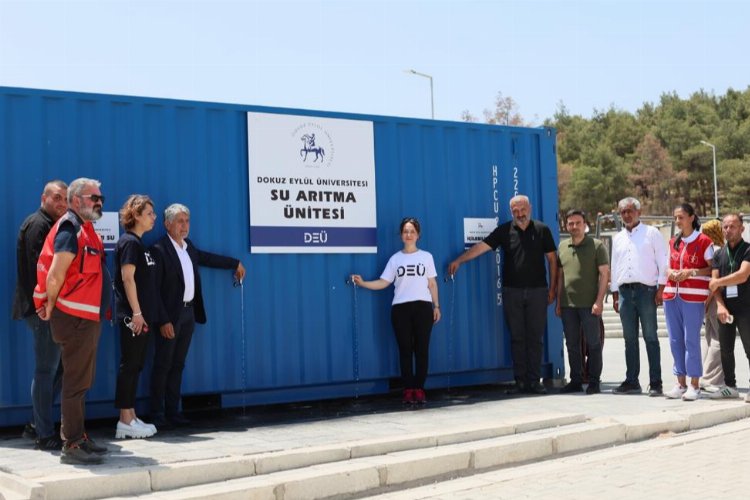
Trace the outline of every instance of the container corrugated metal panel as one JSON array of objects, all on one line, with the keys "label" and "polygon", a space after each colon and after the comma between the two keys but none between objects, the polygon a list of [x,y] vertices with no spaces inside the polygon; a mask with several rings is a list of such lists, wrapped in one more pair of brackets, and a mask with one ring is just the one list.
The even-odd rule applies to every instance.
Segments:
[{"label": "container corrugated metal panel", "polygon": [[[389,320],[391,292],[372,292],[345,285],[345,278],[354,271],[372,278],[378,277],[390,255],[401,248],[397,225],[405,215],[419,218],[424,228],[420,246],[435,255],[444,319],[433,329],[428,386],[439,387],[512,379],[509,340],[496,298],[497,266],[489,254],[463,267],[454,281],[442,281],[447,263],[463,249],[463,217],[509,217],[507,201],[516,191],[531,196],[535,217],[547,221],[557,236],[557,203],[555,138],[553,129],[534,129],[234,105],[8,88],[0,88],[0,167],[6,179],[1,190],[6,203],[0,261],[14,264],[16,232],[23,218],[37,207],[43,183],[57,177],[67,182],[82,175],[99,179],[107,199],[105,210],[116,211],[130,193],[147,193],[154,199],[159,214],[167,204],[178,201],[191,207],[191,237],[201,249],[241,258],[248,270],[244,288],[233,288],[229,271],[202,270],[209,321],[196,329],[183,382],[183,394],[220,393],[225,405],[256,404],[385,392],[398,373],[396,347]],[[246,114],[250,111],[368,120],[374,122],[378,254],[249,254],[249,234]],[[0,324],[0,425],[23,422],[29,415],[29,385],[33,369],[31,333],[7,314]],[[99,349],[96,382],[89,394],[89,415],[111,415],[119,352],[113,327],[105,324]],[[545,376],[562,377],[562,328],[550,309],[545,355]],[[0,267],[0,301],[10,310],[15,282],[15,265]],[[156,229],[143,238],[150,244],[163,234],[160,216]],[[148,366],[140,383],[139,396],[147,396]],[[497,194],[493,189],[493,166],[497,166]]]}]

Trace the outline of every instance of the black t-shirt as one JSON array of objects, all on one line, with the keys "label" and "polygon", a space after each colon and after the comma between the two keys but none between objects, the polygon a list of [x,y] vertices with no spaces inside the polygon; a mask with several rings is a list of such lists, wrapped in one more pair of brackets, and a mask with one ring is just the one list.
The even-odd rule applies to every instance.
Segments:
[{"label": "black t-shirt", "polygon": [[539,221],[532,220],[524,232],[510,221],[499,226],[489,235],[483,241],[494,250],[498,247],[502,248],[504,253],[503,266],[503,286],[517,288],[548,287],[545,254],[556,251],[556,246],[549,227],[545,224]]},{"label": "black t-shirt", "polygon": [[131,232],[126,232],[118,241],[115,251],[115,290],[118,321],[127,316],[132,316],[132,310],[125,293],[121,270],[123,265],[131,264],[135,266],[134,278],[136,286],[139,305],[144,318],[148,323],[152,324],[158,322],[156,303],[157,299],[155,282],[156,274],[156,262],[151,256],[149,251],[144,245],[139,237]]},{"label": "black t-shirt", "polygon": [[[713,259],[713,269],[718,269],[720,277],[723,277],[738,271],[743,262],[750,262],[750,244],[742,239],[740,244],[731,250],[727,244],[716,252]],[[726,298],[726,286],[722,291],[722,296],[727,307],[732,315],[739,309],[750,308],[750,279],[736,286],[738,291],[738,296],[734,298]]]},{"label": "black t-shirt", "polygon": [[72,221],[66,220],[60,224],[54,242],[54,253],[66,252],[70,253],[77,254],[78,250],[78,245],[76,229]]}]

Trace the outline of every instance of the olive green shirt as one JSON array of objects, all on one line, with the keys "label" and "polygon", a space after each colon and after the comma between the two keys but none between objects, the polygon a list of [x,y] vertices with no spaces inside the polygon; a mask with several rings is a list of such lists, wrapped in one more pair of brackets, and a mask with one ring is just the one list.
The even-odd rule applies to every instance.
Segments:
[{"label": "olive green shirt", "polygon": [[606,247],[600,240],[585,236],[579,245],[572,245],[572,239],[567,239],[559,245],[559,259],[563,273],[564,280],[560,300],[561,307],[591,307],[595,303],[598,291],[599,266],[610,264]]}]

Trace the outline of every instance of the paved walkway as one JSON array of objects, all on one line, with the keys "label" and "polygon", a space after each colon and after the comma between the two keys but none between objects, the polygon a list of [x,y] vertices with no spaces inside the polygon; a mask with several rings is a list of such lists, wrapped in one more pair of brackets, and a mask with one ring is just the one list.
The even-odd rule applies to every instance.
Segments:
[{"label": "paved walkway", "polygon": [[747,471],[750,461],[747,457],[750,449],[750,421],[746,419],[705,430],[664,437],[544,462],[529,464],[407,490],[368,497],[383,500],[439,500],[501,499],[598,500],[660,499],[669,498],[684,500],[727,499],[743,499],[748,497]]},{"label": "paved walkway", "polygon": [[[392,398],[370,398],[359,402],[345,401],[292,405],[264,411],[248,409],[246,415],[237,414],[204,417],[188,429],[160,433],[152,439],[117,441],[113,439],[115,420],[109,426],[92,429],[91,435],[113,451],[104,465],[81,467],[59,464],[59,453],[36,452],[25,439],[10,437],[0,440],[0,493],[10,498],[24,498],[12,489],[20,483],[32,488],[44,486],[49,498],[97,498],[109,495],[109,491],[133,494],[151,490],[158,478],[162,489],[170,485],[167,473],[180,469],[189,474],[195,473],[186,466],[198,465],[207,472],[210,464],[238,466],[237,457],[253,457],[251,474],[257,473],[261,463],[271,471],[270,461],[260,462],[256,457],[285,461],[304,460],[303,455],[310,450],[354,449],[352,443],[359,443],[443,434],[449,431],[498,429],[503,426],[547,420],[552,427],[556,418],[577,422],[616,418],[621,423],[643,424],[664,422],[676,415],[691,421],[700,420],[703,426],[744,416],[750,406],[740,400],[724,401],[701,400],[693,403],[640,396],[617,396],[607,393],[594,396],[557,394],[545,396],[508,397],[495,387],[432,391],[429,407],[416,411],[403,410]],[[625,372],[622,339],[607,339],[605,350],[604,390],[610,389],[619,384]],[[748,366],[738,341],[738,379],[743,395],[747,392]],[[670,374],[671,361],[666,339],[661,339],[665,389],[672,385]],[[647,362],[642,348],[641,384],[647,386]],[[695,469],[707,462],[701,459],[690,465]],[[732,440],[728,439],[715,441],[722,447]],[[679,463],[688,471],[688,462],[683,458]]]}]

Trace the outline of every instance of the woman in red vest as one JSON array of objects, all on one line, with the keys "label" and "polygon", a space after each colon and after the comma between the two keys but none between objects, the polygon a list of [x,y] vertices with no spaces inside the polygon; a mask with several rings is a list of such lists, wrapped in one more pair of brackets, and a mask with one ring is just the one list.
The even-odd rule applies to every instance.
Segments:
[{"label": "woman in red vest", "polygon": [[[681,398],[685,401],[693,401],[700,398],[700,389],[699,382],[702,375],[702,366],[700,332],[705,312],[705,302],[709,296],[708,284],[710,279],[713,248],[711,239],[699,231],[700,225],[698,217],[690,204],[684,203],[674,210],[674,220],[679,232],[670,241],[669,267],[667,271],[668,281],[663,293],[664,307],[671,350],[674,361],[673,373],[677,376],[677,383],[671,391],[665,393],[666,397],[672,399]],[[686,382],[686,377],[690,377],[690,386]]]}]

